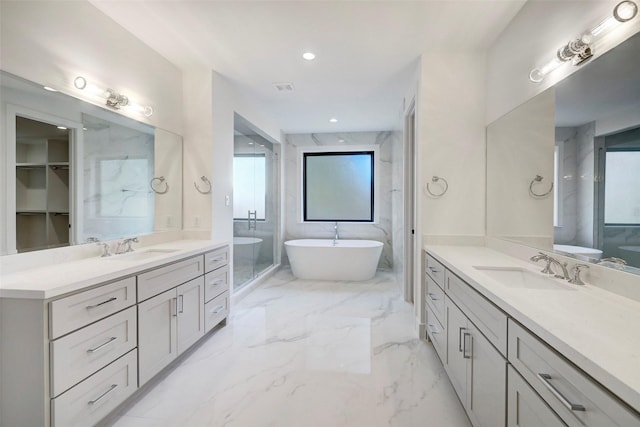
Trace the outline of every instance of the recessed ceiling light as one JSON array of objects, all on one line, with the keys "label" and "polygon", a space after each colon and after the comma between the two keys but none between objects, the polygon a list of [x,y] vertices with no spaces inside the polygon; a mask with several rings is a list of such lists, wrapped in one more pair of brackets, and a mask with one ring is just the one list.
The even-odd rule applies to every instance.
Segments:
[{"label": "recessed ceiling light", "polygon": [[51,92],[57,92],[57,90],[48,86],[43,86],[44,89]]},{"label": "recessed ceiling light", "polygon": [[332,123],[336,123],[338,120],[336,118],[332,118],[328,120]]},{"label": "recessed ceiling light", "polygon": [[61,126],[57,126],[58,129],[63,130],[67,130],[67,127]]},{"label": "recessed ceiling light", "polygon": [[343,139],[339,139],[338,141],[339,143],[343,143],[346,141]]},{"label": "recessed ceiling light", "polygon": [[315,54],[311,52],[306,52],[302,55],[304,59],[310,61],[315,59]]}]

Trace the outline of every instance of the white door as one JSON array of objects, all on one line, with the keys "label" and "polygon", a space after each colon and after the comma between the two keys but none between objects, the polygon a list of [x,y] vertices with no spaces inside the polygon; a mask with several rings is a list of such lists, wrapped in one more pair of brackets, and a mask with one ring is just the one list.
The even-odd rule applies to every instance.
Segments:
[{"label": "white door", "polygon": [[138,343],[139,365],[139,385],[140,387],[177,357],[177,298],[175,289],[171,289],[148,300],[138,304]]},{"label": "white door", "polygon": [[466,408],[467,359],[464,358],[464,341],[463,336],[467,329],[467,319],[463,312],[447,297],[445,299],[446,324],[445,328],[447,332],[447,362],[445,366],[449,375],[451,381],[458,396]]},{"label": "white door", "polygon": [[177,287],[177,293],[178,315],[177,324],[178,354],[180,354],[201,338],[204,334],[204,275],[197,278]]}]

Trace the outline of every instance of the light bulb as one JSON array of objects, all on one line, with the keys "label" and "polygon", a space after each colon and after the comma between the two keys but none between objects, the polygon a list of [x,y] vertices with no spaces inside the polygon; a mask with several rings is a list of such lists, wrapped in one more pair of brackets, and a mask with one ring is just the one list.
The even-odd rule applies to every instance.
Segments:
[{"label": "light bulb", "polygon": [[338,120],[335,118],[331,118],[329,121],[332,123],[336,123]]},{"label": "light bulb", "polygon": [[619,3],[614,9],[613,15],[616,20],[620,22],[626,22],[634,18],[637,14],[638,10],[638,6],[633,2],[629,0],[626,0]]},{"label": "light bulb", "polygon": [[564,63],[556,57],[542,66],[538,68],[533,69],[530,73],[529,78],[532,82],[538,83],[542,81],[546,76],[546,75],[550,73],[556,69]]},{"label": "light bulb", "polygon": [[302,55],[304,59],[310,61],[315,59],[315,54],[311,52],[306,52]]}]

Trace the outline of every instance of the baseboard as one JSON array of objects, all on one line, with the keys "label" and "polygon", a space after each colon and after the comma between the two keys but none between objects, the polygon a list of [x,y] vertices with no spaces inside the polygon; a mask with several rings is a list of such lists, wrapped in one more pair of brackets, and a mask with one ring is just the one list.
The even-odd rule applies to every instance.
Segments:
[{"label": "baseboard", "polygon": [[417,333],[420,339],[428,341],[426,325],[426,323],[418,323],[416,324],[417,328]]}]

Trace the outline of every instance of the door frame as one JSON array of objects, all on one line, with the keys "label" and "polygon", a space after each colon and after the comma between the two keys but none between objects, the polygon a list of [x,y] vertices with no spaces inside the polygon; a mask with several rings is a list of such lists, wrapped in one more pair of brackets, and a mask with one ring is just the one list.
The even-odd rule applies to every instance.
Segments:
[{"label": "door frame", "polygon": [[416,247],[416,226],[415,222],[416,216],[416,129],[416,104],[415,98],[409,103],[409,108],[405,110],[404,121],[404,198],[404,238],[404,254],[403,277],[404,300],[411,303],[415,303],[415,279]]}]

